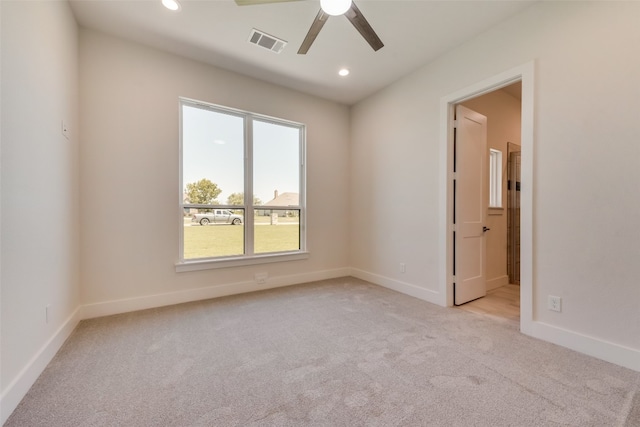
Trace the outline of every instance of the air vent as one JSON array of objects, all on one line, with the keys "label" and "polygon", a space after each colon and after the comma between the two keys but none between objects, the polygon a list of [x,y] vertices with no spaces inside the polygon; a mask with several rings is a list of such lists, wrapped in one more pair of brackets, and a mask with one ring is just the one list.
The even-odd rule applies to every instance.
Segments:
[{"label": "air vent", "polygon": [[287,43],[286,41],[282,40],[255,29],[252,29],[249,39],[249,42],[256,45],[269,50],[276,53],[279,53],[283,50]]}]

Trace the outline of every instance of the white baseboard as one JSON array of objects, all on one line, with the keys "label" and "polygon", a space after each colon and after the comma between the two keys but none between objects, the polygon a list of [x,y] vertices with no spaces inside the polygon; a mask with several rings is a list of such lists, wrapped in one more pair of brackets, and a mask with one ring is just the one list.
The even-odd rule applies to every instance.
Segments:
[{"label": "white baseboard", "polygon": [[[201,300],[328,279],[351,276],[442,306],[446,306],[446,299],[437,292],[414,285],[350,267],[316,272],[269,278],[266,283],[260,284],[250,281],[134,298],[124,299],[80,306],[63,324],[33,357],[0,397],[0,425],[5,422],[75,328],[80,320],[169,305]],[[640,351],[539,322],[532,322],[531,336],[640,372]]]},{"label": "white baseboard", "polygon": [[[640,372],[640,350],[630,348],[578,333],[540,322],[532,322],[532,326],[530,336],[565,347],[590,356]],[[437,305],[446,306],[446,301],[439,293],[413,285],[361,270],[352,268],[351,276],[418,298]]]},{"label": "white baseboard", "polygon": [[359,269],[351,268],[351,276],[368,281],[377,285],[382,286],[413,297],[441,306],[446,306],[445,298],[438,292],[427,289],[408,283],[399,281],[383,276],[364,271]]},{"label": "white baseboard", "polygon": [[640,350],[623,346],[592,337],[544,323],[534,321],[532,324],[531,336],[545,341],[553,343],[602,360],[636,371],[640,372]]},{"label": "white baseboard", "polygon": [[0,425],[4,424],[37,379],[76,327],[80,320],[170,305],[262,290],[334,278],[350,276],[350,268],[341,268],[294,275],[273,277],[268,279],[265,284],[258,284],[254,281],[243,282],[148,296],[118,300],[80,306],[75,311],[33,357],[0,397]]},{"label": "white baseboard", "polygon": [[508,275],[504,275],[496,278],[490,279],[486,281],[486,290],[489,291],[509,284],[509,279]]},{"label": "white baseboard", "polygon": [[52,336],[39,350],[26,365],[17,376],[7,387],[5,391],[0,398],[0,425],[4,424],[9,417],[41,374],[76,327],[80,320],[81,307],[78,307],[60,327],[56,331]]},{"label": "white baseboard", "polygon": [[350,268],[342,268],[292,275],[271,277],[263,284],[258,284],[254,280],[187,290],[146,296],[137,297],[84,305],[81,314],[81,319],[86,319],[142,310],[177,304],[263,290],[309,282],[348,276],[350,272]]}]

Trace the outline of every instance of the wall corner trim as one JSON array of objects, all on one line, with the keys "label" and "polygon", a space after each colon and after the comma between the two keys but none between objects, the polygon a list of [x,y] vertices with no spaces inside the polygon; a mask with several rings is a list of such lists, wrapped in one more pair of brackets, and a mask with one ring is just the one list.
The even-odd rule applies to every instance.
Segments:
[{"label": "wall corner trim", "polygon": [[542,322],[534,321],[530,333],[526,333],[527,335],[588,355],[635,371],[640,372],[640,349],[635,349],[610,342],[573,331],[568,330]]},{"label": "wall corner trim", "polygon": [[9,417],[65,342],[74,330],[80,321],[81,306],[79,306],[56,331],[51,337],[29,361],[12,382],[9,384],[0,397],[0,425],[4,424]]},{"label": "wall corner trim", "polygon": [[488,291],[499,288],[503,286],[509,285],[509,277],[508,275],[505,275],[490,279],[489,278],[486,282],[486,290]]},{"label": "wall corner trim", "polygon": [[206,287],[152,295],[115,300],[83,305],[81,312],[81,319],[87,319],[178,304],[264,290],[321,280],[349,276],[349,268],[339,268],[337,269],[325,270],[293,275],[271,277],[263,284],[258,284],[253,280]]},{"label": "wall corner trim", "polygon": [[63,324],[32,358],[0,396],[0,425],[3,425],[77,326],[81,320],[134,311],[214,298],[305,283],[322,280],[350,276],[350,268],[338,268],[329,270],[269,278],[267,283],[258,285],[254,281],[250,281],[181,291],[155,295],[117,300],[78,306],[75,310]]},{"label": "wall corner trim", "polygon": [[442,306],[446,306],[446,301],[440,293],[412,284],[400,281],[359,269],[351,268],[351,276],[355,277],[398,292],[420,299],[427,302]]}]

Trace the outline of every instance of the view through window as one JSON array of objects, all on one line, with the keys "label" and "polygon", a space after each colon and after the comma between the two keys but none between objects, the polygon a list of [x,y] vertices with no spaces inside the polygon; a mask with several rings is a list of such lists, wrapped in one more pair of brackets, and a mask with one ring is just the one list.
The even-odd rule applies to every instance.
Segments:
[{"label": "view through window", "polygon": [[181,100],[181,189],[182,234],[181,257],[182,261],[208,259],[249,258],[261,255],[297,252],[304,250],[304,151],[304,125],[189,100]]},{"label": "view through window", "polygon": [[502,208],[502,153],[500,150],[490,149],[489,164],[489,207],[498,208]]}]

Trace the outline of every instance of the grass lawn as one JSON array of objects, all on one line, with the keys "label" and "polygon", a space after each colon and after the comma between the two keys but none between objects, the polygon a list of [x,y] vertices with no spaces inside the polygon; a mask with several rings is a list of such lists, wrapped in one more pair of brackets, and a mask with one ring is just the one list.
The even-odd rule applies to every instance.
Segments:
[{"label": "grass lawn", "polygon": [[[184,226],[184,259],[240,255],[244,254],[244,226],[224,225],[195,226]],[[299,224],[283,223],[279,221],[279,225],[271,225],[267,224],[255,226],[255,253],[263,253],[299,250]]]}]

